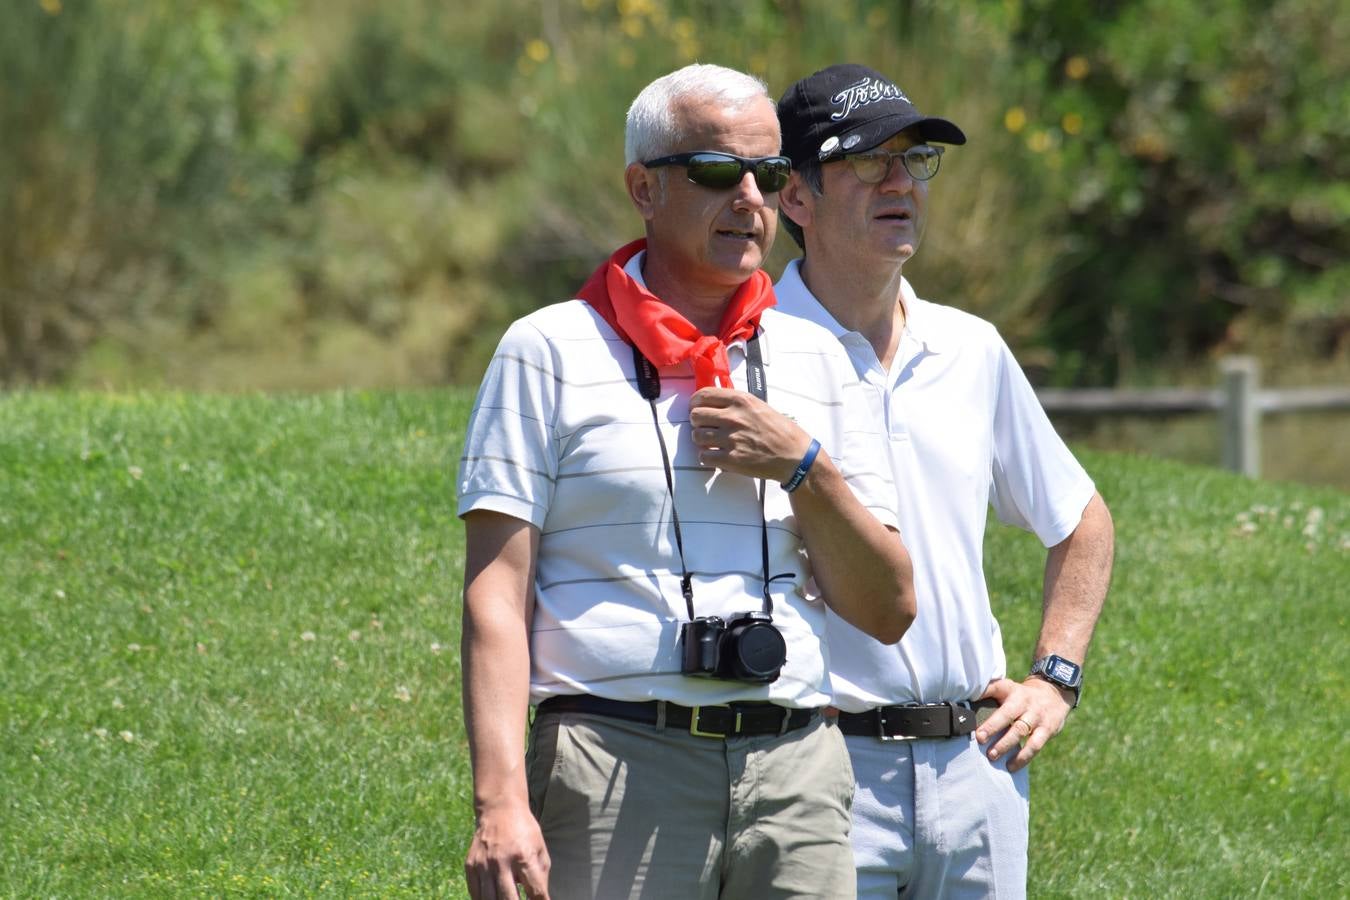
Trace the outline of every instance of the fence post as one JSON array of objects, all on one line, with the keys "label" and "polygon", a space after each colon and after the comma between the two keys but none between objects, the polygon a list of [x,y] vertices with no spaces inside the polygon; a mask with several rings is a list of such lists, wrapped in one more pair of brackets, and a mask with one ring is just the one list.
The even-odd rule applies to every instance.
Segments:
[{"label": "fence post", "polygon": [[1229,356],[1220,361],[1222,407],[1220,415],[1221,423],[1222,462],[1224,467],[1251,478],[1258,478],[1260,473],[1260,411],[1258,405],[1258,361],[1252,356]]}]

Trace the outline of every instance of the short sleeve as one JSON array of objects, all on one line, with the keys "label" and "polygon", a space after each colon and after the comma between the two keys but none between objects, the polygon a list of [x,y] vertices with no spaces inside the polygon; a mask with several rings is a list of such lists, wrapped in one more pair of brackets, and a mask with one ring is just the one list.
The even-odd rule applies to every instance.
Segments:
[{"label": "short sleeve", "polygon": [[989,499],[1000,521],[1034,532],[1046,547],[1054,546],[1069,536],[1078,525],[1083,511],[1096,489],[1091,479],[1057,433],[1007,344],[997,337],[994,366],[997,379],[993,431],[993,477]]},{"label": "short sleeve", "polygon": [[549,342],[531,323],[521,320],[513,324],[500,341],[484,376],[468,424],[458,475],[458,515],[481,509],[503,513],[541,527],[551,504],[558,470],[558,445],[555,426],[558,395],[557,365]]}]

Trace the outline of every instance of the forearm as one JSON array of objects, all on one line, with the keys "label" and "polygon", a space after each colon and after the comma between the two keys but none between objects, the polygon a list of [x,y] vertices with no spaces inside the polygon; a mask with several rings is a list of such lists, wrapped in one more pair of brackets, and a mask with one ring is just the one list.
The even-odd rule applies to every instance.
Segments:
[{"label": "forearm", "polygon": [[524,746],[529,699],[528,625],[517,615],[505,614],[487,604],[475,602],[466,595],[462,649],[464,715],[473,775],[474,804],[477,815],[494,806],[528,806],[524,763]]},{"label": "forearm", "polygon": [[[1049,550],[1045,571],[1042,625],[1032,659],[1054,654],[1082,665],[1109,586],[1114,546],[1114,532],[1110,514],[1099,494],[1094,494],[1083,511],[1079,524],[1069,537]],[[1013,753],[1007,763],[1010,772],[1025,767],[1062,728],[1077,699],[1073,691],[1032,675],[1020,682],[1003,677],[990,684],[983,696],[997,700],[1000,707],[977,729],[976,738],[981,743],[998,738],[987,752],[991,760]]]},{"label": "forearm", "polygon": [[832,610],[846,621],[885,643],[898,642],[914,619],[916,607],[910,558],[899,536],[877,520],[855,496],[827,453],[822,449],[804,482],[789,496],[816,582]]},{"label": "forearm", "polygon": [[1114,529],[1110,513],[1099,494],[1095,494],[1085,508],[1078,526],[1070,536],[1050,549],[1046,563],[1043,596],[1043,619],[1034,655],[1037,659],[1052,652],[1081,664],[1085,659],[1095,626],[1102,610],[1109,585],[1114,555]]},{"label": "forearm", "polygon": [[461,652],[463,702],[474,784],[475,807],[479,814],[492,804],[524,806],[528,797],[524,772],[524,745],[529,698],[529,637],[533,608],[533,584],[538,535],[536,527],[498,513],[475,512],[466,517],[466,559]]}]

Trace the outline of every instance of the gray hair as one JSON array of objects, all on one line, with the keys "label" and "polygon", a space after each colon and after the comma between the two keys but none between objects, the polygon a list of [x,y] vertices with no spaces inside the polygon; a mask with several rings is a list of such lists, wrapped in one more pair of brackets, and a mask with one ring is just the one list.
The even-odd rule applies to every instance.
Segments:
[{"label": "gray hair", "polygon": [[730,68],[709,64],[691,64],[653,81],[638,94],[627,112],[625,134],[625,155],[627,165],[670,154],[684,137],[672,109],[687,97],[703,97],[718,100],[732,108],[739,108],[759,97],[768,98],[767,85],[758,78]]}]

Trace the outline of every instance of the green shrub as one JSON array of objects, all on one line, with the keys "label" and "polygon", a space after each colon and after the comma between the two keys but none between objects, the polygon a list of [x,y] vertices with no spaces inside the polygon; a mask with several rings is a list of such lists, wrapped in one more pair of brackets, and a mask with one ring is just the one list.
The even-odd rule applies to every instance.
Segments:
[{"label": "green shrub", "polygon": [[286,153],[285,142],[271,132],[265,112],[282,63],[261,39],[281,10],[268,0],[199,3],[187,11],[171,1],[23,2],[6,8],[0,42],[0,215],[12,225],[0,230],[0,382],[36,382],[58,377],[99,336],[132,334],[152,318],[190,319],[202,306],[202,294],[183,288],[205,270],[214,245],[237,238],[258,210],[276,200],[278,182],[266,178],[269,158]]},{"label": "green shrub", "polygon": [[1064,174],[1050,183],[1068,212],[1063,230],[1076,238],[1056,294],[1048,335],[1061,354],[1061,376],[1108,383],[1133,376],[1139,367],[1192,360],[1217,345],[1289,356],[1325,354],[1350,347],[1350,125],[1343,111],[1350,107],[1350,18],[1335,0],[1277,0],[1273,3],[1142,0],[1115,5],[1115,15],[1100,15],[1094,3],[1028,0],[986,8],[1005,20],[1023,67],[1018,82],[1043,93],[1023,130],[1031,157]]},{"label": "green shrub", "polygon": [[[678,0],[463,1],[213,0],[188,6],[168,0],[18,0],[0,28],[0,214],[16,226],[0,230],[0,384],[47,382],[259,387],[474,382],[505,323],[534,307],[570,296],[603,256],[642,231],[622,188],[622,120],[629,102],[650,79],[692,61],[718,62],[761,75],[775,96],[794,80],[832,62],[859,60],[893,76],[926,110],[959,121],[972,142],[948,153],[932,192],[930,231],[907,273],[922,294],[995,320],[1029,368],[1059,384],[1131,382],[1196,365],[1218,350],[1241,349],[1280,359],[1333,357],[1350,349],[1350,183],[1344,109],[1350,101],[1350,20],[1333,0],[1129,0],[1104,13],[1099,3],[1016,0],[994,4]],[[796,249],[784,234],[767,266],[775,274]]]}]

